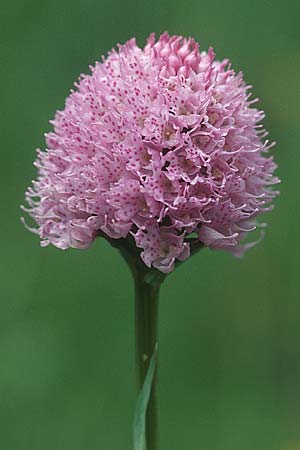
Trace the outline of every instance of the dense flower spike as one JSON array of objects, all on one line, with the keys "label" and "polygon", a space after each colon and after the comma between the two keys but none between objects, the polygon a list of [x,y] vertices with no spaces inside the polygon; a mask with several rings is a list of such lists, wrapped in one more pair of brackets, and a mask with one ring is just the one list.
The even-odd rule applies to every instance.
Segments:
[{"label": "dense flower spike", "polygon": [[251,106],[249,87],[244,84],[241,73],[235,74],[226,60],[219,62],[214,60],[213,49],[199,53],[199,47],[195,40],[164,34],[156,42],[154,34],[150,36],[144,49],[140,49],[133,38],[91,69],[92,75],[83,75],[66,101],[65,110],[57,112],[53,123],[54,131],[46,134],[47,150],[38,152],[36,164],[39,170],[39,178],[27,192],[28,211],[38,224],[42,245],[52,244],[59,248],[87,248],[99,233],[118,239],[132,235],[141,251],[141,257],[147,266],[153,266],[164,272],[172,271],[176,259],[185,260],[190,252],[189,236],[194,236],[206,246],[216,249],[227,249],[240,256],[250,244],[239,244],[247,233],[257,227],[257,216],[271,207],[266,205],[278,194],[269,187],[279,180],[272,175],[276,166],[268,152],[271,145],[262,140],[267,134],[259,123],[265,115]]}]

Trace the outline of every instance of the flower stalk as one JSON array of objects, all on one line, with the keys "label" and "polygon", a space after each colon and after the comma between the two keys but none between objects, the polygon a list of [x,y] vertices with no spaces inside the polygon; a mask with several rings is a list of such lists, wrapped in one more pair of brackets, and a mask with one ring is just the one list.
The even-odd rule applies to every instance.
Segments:
[{"label": "flower stalk", "polygon": [[[128,265],[133,276],[135,292],[135,342],[136,364],[137,392],[140,393],[144,384],[152,357],[155,351],[157,352],[158,338],[158,323],[159,295],[161,286],[167,274],[160,271],[154,268],[148,268],[143,262],[140,256],[140,251],[135,244],[133,238],[121,239],[113,239],[101,232],[97,234],[104,238],[114,247],[119,251]],[[158,419],[157,396],[157,363],[151,387],[151,391],[146,414],[146,450],[158,450]],[[191,251],[191,256],[195,254],[203,247],[202,243],[195,239],[188,239]],[[179,260],[176,265],[177,268],[181,263]]]},{"label": "flower stalk", "polygon": [[[135,275],[135,344],[136,352],[136,365],[137,385],[138,393],[141,391],[148,371],[151,358],[154,353],[158,340],[158,321],[159,293],[162,279],[146,281],[143,273],[137,272]],[[157,366],[156,366],[151,388],[151,391],[146,414],[146,446],[147,450],[157,450],[158,431],[157,404]]]},{"label": "flower stalk", "polygon": [[[140,252],[135,245],[133,239],[122,239],[116,240],[99,233],[100,236],[104,237],[113,247],[117,248],[127,263],[133,276],[135,292],[135,351],[136,365],[137,395],[141,392],[143,386],[146,378],[152,356],[157,349],[158,339],[158,320],[159,298],[160,287],[166,276],[167,275],[154,268],[148,268],[143,262],[140,257]],[[157,365],[156,365],[151,387],[150,397],[148,403],[146,417],[146,450],[157,450],[158,435],[157,380]]]}]

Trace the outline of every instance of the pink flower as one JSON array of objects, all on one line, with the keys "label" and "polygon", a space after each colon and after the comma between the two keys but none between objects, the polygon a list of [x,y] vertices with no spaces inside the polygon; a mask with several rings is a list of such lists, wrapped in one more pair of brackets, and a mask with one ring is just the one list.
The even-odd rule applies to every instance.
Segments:
[{"label": "pink flower", "polygon": [[39,150],[35,164],[39,171],[39,178],[26,193],[29,213],[37,223],[42,245],[52,244],[59,248],[87,248],[100,232],[115,240],[132,235],[146,265],[167,272],[172,271],[176,259],[183,260],[189,257],[191,237],[214,249],[226,249],[240,256],[250,244],[240,245],[241,240],[257,226],[257,216],[271,208],[267,206],[278,193],[269,187],[279,181],[273,175],[276,165],[267,151],[273,146],[263,139],[267,134],[259,124],[265,114],[251,106],[254,101],[249,100],[249,87],[244,84],[241,73],[235,74],[226,60],[219,62],[214,60],[213,49],[201,53],[195,40],[164,34],[156,42],[154,34],[150,36],[144,49],[140,49],[133,38],[91,69],[92,75],[83,75],[66,101],[65,110],[57,112],[52,123],[54,130],[46,135],[47,150]]}]

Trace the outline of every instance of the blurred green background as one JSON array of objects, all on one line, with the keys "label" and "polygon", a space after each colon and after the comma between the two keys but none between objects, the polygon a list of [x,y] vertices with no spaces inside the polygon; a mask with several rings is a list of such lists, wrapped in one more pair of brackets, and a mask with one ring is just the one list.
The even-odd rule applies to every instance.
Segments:
[{"label": "blurred green background", "polygon": [[118,42],[123,42],[135,34],[142,46],[150,31],[193,35],[205,49],[212,44],[219,58],[229,57],[237,70],[242,69],[267,115],[265,126],[278,143],[275,154],[279,167],[278,174],[283,180],[275,210],[267,215],[269,226],[265,240],[241,261],[221,252],[202,251],[168,278],[162,290],[160,309],[160,450],[300,450],[300,309],[299,232],[300,206],[299,182],[300,50],[300,1],[280,1],[242,0],[209,2],[200,0],[157,0],[147,1],[69,0],[3,2],[0,15],[1,93],[1,182],[0,359],[0,449],[8,450],[131,450],[131,425],[135,398],[133,339],[133,290],[129,272],[118,254],[100,239],[88,251],[72,250],[63,252],[54,248],[40,249],[37,237],[25,231],[20,223],[19,205],[23,202],[24,190],[36,175],[34,167],[35,148],[44,145],[43,133],[50,129],[48,122],[55,110],[63,107],[65,97],[80,73],[89,71],[87,67]]}]

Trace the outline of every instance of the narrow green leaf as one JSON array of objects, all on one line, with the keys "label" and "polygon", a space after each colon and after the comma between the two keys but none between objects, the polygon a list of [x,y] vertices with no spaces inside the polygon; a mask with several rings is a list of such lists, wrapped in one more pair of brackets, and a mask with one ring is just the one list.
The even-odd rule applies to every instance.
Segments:
[{"label": "narrow green leaf", "polygon": [[138,396],[136,404],[134,420],[133,434],[134,450],[146,450],[146,417],[147,407],[150,396],[153,379],[155,371],[157,356],[157,348],[158,346],[157,343],[152,357],[151,358],[146,377],[142,388]]}]

